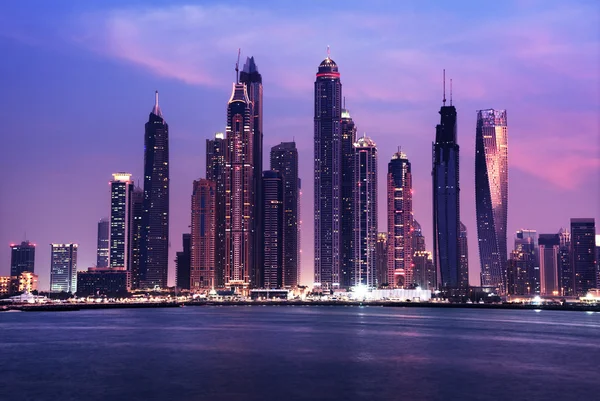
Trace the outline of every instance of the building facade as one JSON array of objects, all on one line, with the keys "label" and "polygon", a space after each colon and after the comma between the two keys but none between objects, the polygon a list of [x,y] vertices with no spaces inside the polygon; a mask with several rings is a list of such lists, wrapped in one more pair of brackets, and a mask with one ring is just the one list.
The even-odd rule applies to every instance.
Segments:
[{"label": "building facade", "polygon": [[460,288],[465,289],[469,287],[469,273],[468,250],[468,234],[466,226],[460,221],[459,246],[459,270]]},{"label": "building facade", "polygon": [[341,158],[342,154],[341,139],[341,111],[342,87],[337,64],[329,56],[319,64],[315,82],[314,137],[314,204],[315,212],[314,235],[314,288],[328,291],[340,287],[341,219]]},{"label": "building facade", "polygon": [[97,257],[96,266],[101,268],[105,268],[109,267],[109,244],[110,222],[110,218],[103,218],[98,222],[97,241]]},{"label": "building facade", "polygon": [[574,285],[575,275],[573,270],[573,266],[571,262],[571,250],[570,233],[561,227],[558,234],[560,243],[559,243],[558,266],[559,271],[560,291],[562,296],[574,296]]},{"label": "building facade", "polygon": [[571,241],[570,254],[574,275],[574,293],[578,296],[585,296],[590,289],[597,288],[596,276],[595,253],[595,219],[591,218],[571,218]]},{"label": "building facade", "polygon": [[132,195],[131,218],[130,228],[131,246],[131,256],[128,269],[130,271],[131,285],[132,290],[140,288],[141,280],[142,242],[142,227],[143,209],[144,193],[142,189],[135,186]]},{"label": "building facade", "polygon": [[348,288],[353,285],[355,266],[353,243],[354,241],[354,219],[355,207],[353,203],[354,199],[355,182],[354,171],[355,158],[354,145],[356,142],[356,135],[357,129],[349,111],[343,107],[341,115],[341,158],[340,181],[341,206],[340,219],[340,283],[341,287]]},{"label": "building facade", "polygon": [[215,288],[216,283],[215,270],[216,215],[216,183],[206,179],[199,179],[193,183],[191,223],[191,268],[190,275],[191,279],[190,290],[195,291]]},{"label": "building facade", "polygon": [[415,251],[413,254],[413,281],[415,286],[425,290],[433,290],[436,286],[436,273],[431,252],[425,251]]},{"label": "building facade", "polygon": [[560,239],[559,234],[540,234],[538,239],[539,249],[539,263],[540,285],[540,295],[554,296],[561,295],[561,289],[559,269],[559,255]]},{"label": "building facade", "polygon": [[383,232],[379,232],[377,238],[376,247],[375,251],[376,259],[376,276],[378,288],[383,287],[389,287],[387,270],[388,266],[387,259],[387,248],[388,244],[387,237],[387,233]]},{"label": "building facade", "polygon": [[412,182],[411,165],[405,153],[399,151],[394,154],[388,165],[387,186],[388,210],[388,282],[392,288],[411,288],[413,283],[412,276],[412,223],[413,219],[412,202]]},{"label": "building facade", "polygon": [[129,270],[132,258],[133,222],[133,201],[134,183],[129,173],[113,173],[113,179],[110,183],[110,191],[111,195],[110,208],[109,257],[109,267],[114,268],[125,268]]},{"label": "building facade", "polygon": [[299,221],[300,199],[299,195],[300,191],[300,184],[298,174],[298,153],[295,142],[283,142],[271,148],[270,157],[270,169],[279,171],[282,176],[283,182],[283,211],[284,215],[283,240],[283,285],[290,288],[297,287],[299,282],[300,267],[299,260],[299,246],[300,230]]},{"label": "building facade", "polygon": [[216,223],[215,230],[215,249],[214,253],[215,265],[215,286],[222,289],[225,285],[225,191],[226,145],[225,135],[222,133],[215,133],[214,139],[206,141],[206,179],[215,183],[215,219]]},{"label": "building facade", "polygon": [[169,130],[168,125],[164,119],[158,101],[158,92],[155,92],[155,104],[149,116],[149,121],[145,124],[144,155],[144,191],[141,244],[140,283],[141,288],[167,288],[169,237]]},{"label": "building facade", "polygon": [[263,267],[261,274],[262,283],[261,287],[268,289],[276,289],[283,288],[284,274],[284,199],[283,178],[279,171],[273,170],[263,172],[263,187],[262,189],[264,202],[263,209],[264,213],[263,232],[262,241],[264,250]]},{"label": "building facade", "polygon": [[31,243],[28,241],[24,241],[19,244],[10,244],[11,252],[11,258],[10,275],[14,277],[19,276],[26,271],[34,273],[35,269],[35,244]]},{"label": "building facade", "polygon": [[481,285],[487,287],[497,287],[502,294],[506,292],[507,240],[508,173],[507,115],[505,110],[477,110],[475,171],[475,187],[476,213],[479,251],[481,266]]},{"label": "building facade", "polygon": [[354,235],[353,247],[354,255],[354,263],[353,276],[351,282],[352,286],[365,286],[371,288],[377,288],[376,261],[375,251],[377,239],[377,150],[375,142],[365,135],[354,143],[354,186],[353,203],[354,211],[353,215],[354,223],[353,231]]},{"label": "building facade", "polygon": [[190,290],[191,274],[191,234],[185,233],[182,236],[182,251],[176,253],[176,287],[183,290]]},{"label": "building facade", "polygon": [[80,297],[97,296],[118,297],[126,296],[131,281],[130,276],[130,272],[123,268],[120,267],[116,268],[90,268],[86,271],[81,271],[77,273],[77,295]]},{"label": "building facade", "polygon": [[51,259],[50,282],[50,292],[69,292],[73,294],[77,292],[77,256],[78,244],[70,243],[68,244],[51,244]]}]

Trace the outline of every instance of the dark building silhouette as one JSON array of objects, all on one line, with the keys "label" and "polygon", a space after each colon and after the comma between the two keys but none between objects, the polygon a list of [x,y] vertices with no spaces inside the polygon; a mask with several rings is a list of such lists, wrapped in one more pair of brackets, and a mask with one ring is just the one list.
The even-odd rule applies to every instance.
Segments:
[{"label": "dark building silhouette", "polygon": [[468,251],[468,234],[466,226],[460,221],[459,246],[459,269],[460,287],[464,289],[469,288],[469,274]]},{"label": "dark building silhouette", "polygon": [[260,285],[260,267],[263,266],[263,245],[260,241],[262,231],[264,230],[263,223],[263,195],[261,191],[262,187],[263,155],[263,94],[262,77],[258,70],[253,57],[248,57],[241,72],[239,82],[245,84],[250,104],[252,119],[252,144],[253,148],[252,155],[252,163],[254,167],[253,180],[253,190],[254,196],[252,229],[254,242],[252,247],[253,253],[251,256],[253,260],[252,265],[256,268],[250,273],[254,282],[254,287]]},{"label": "dark building silhouette", "polygon": [[185,233],[182,236],[182,251],[176,253],[176,287],[185,290],[190,290],[191,266],[191,234]]},{"label": "dark building silhouette", "polygon": [[435,279],[436,281],[436,274],[431,252],[425,251],[415,251],[412,258],[413,270],[413,284],[417,287],[427,290],[433,290],[436,286]]},{"label": "dark building silhouette", "polygon": [[300,233],[299,228],[300,188],[300,184],[298,176],[298,152],[296,148],[295,142],[283,142],[271,148],[270,157],[270,169],[279,171],[283,179],[283,210],[284,215],[283,240],[283,285],[286,287],[297,287],[299,278],[299,241]]},{"label": "dark building silhouette", "polygon": [[413,253],[418,252],[426,251],[426,245],[425,238],[422,232],[422,228],[416,219],[413,218],[412,225],[412,249]]},{"label": "dark building silhouette", "polygon": [[168,267],[169,233],[169,134],[168,125],[165,121],[158,103],[158,91],[155,95],[155,104],[149,116],[149,120],[145,125],[144,158],[144,196],[142,222],[140,278],[140,284],[141,288],[167,288]]},{"label": "dark building silhouette", "polygon": [[445,92],[444,91],[443,105],[439,112],[441,116],[440,124],[436,125],[436,137],[433,146],[433,166],[432,170],[433,188],[433,258],[438,277],[440,287],[448,289],[464,287],[464,282],[461,278],[460,259],[460,196],[459,173],[459,146],[457,142],[457,116],[456,109],[450,100],[450,105],[446,106]]},{"label": "dark building silhouette", "polygon": [[574,273],[574,293],[578,296],[585,296],[590,289],[597,288],[596,275],[595,252],[595,220],[592,218],[571,218],[571,261]]},{"label": "dark building silhouette", "polygon": [[575,275],[573,270],[573,266],[571,262],[571,256],[570,249],[571,245],[570,238],[570,233],[566,230],[561,228],[558,233],[560,242],[559,245],[558,260],[558,264],[560,287],[560,293],[564,296],[574,296],[574,283]]},{"label": "dark building silhouette", "polygon": [[24,272],[29,272],[34,273],[35,265],[35,244],[33,244],[28,241],[24,241],[19,245],[15,244],[11,244],[11,262],[10,275],[14,277],[18,277]]},{"label": "dark building silhouette", "polygon": [[341,196],[340,229],[340,285],[345,288],[349,288],[352,284],[353,275],[355,266],[353,245],[354,237],[354,207],[353,202],[354,198],[354,144],[356,141],[356,135],[357,129],[353,120],[348,110],[343,107],[341,115],[341,148],[340,192]]},{"label": "dark building silhouette", "polygon": [[109,218],[103,218],[98,222],[97,243],[97,259],[96,266],[100,268],[105,268],[109,266],[108,262],[109,260],[109,234],[110,222]]},{"label": "dark building silhouette", "polygon": [[131,256],[129,266],[131,285],[131,289],[138,289],[140,286],[140,279],[141,251],[142,221],[143,211],[144,193],[142,188],[134,187],[132,195],[131,218],[130,228],[131,244]]},{"label": "dark building silhouette", "polygon": [[192,208],[191,215],[191,290],[195,291],[209,289],[213,289],[215,285],[215,249],[216,227],[216,186],[215,182],[205,179],[200,179],[193,182],[193,191],[191,201]]},{"label": "dark building silhouette", "polygon": [[283,267],[284,263],[284,199],[283,179],[279,171],[273,170],[263,172],[262,188],[264,203],[263,207],[264,213],[264,228],[262,240],[264,250],[263,267],[261,274],[262,282],[262,288],[273,289],[283,288],[284,271]]},{"label": "dark building silhouette", "polygon": [[130,272],[123,268],[88,268],[88,270],[77,272],[77,297],[95,296],[122,297],[127,295],[128,291],[128,286],[130,281]]},{"label": "dark building silhouette", "polygon": [[340,286],[341,226],[341,169],[342,165],[341,126],[341,111],[342,87],[337,65],[329,56],[319,65],[316,77],[314,99],[315,103],[314,124],[314,197],[315,218],[314,229],[314,259],[315,287],[327,291]]},{"label": "dark building silhouette", "polygon": [[475,171],[476,212],[479,250],[481,265],[481,285],[485,287],[497,287],[501,293],[506,293],[507,237],[508,176],[507,114],[505,110],[497,110],[489,109],[477,111]]},{"label": "dark building silhouette", "polygon": [[537,241],[537,234],[535,230],[518,230],[515,235],[514,245],[514,249],[511,253],[510,261],[507,264],[507,290],[510,295],[532,295],[540,293],[539,264]]},{"label": "dark building silhouette", "polygon": [[206,178],[215,183],[215,219],[216,223],[215,228],[215,244],[214,248],[215,278],[215,286],[222,289],[225,285],[225,172],[226,162],[225,158],[226,148],[226,143],[224,133],[216,133],[213,140],[206,140]]},{"label": "dark building silhouette", "polygon": [[559,268],[559,255],[560,239],[559,234],[540,234],[538,239],[539,251],[539,263],[540,285],[540,294],[552,296],[561,295],[561,290]]},{"label": "dark building silhouette", "polygon": [[388,264],[387,259],[387,233],[383,233],[379,232],[377,238],[376,247],[375,251],[376,265],[376,271],[377,281],[378,287],[389,286],[388,282],[387,265]]}]

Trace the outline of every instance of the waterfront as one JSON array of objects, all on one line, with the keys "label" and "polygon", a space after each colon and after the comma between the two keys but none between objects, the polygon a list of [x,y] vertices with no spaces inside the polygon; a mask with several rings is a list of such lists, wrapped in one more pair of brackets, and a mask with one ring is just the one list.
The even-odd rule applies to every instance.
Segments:
[{"label": "waterfront", "polygon": [[336,306],[296,306],[283,308],[260,306],[207,306],[178,308],[97,310],[85,310],[68,313],[0,313],[0,329],[3,371],[0,381],[4,393],[20,400],[122,400],[148,399],[167,400],[282,400],[318,399],[323,400],[452,400],[507,399],[513,400],[560,399],[594,399],[600,391],[600,384],[597,379],[600,350],[600,314],[550,311],[532,311]]}]

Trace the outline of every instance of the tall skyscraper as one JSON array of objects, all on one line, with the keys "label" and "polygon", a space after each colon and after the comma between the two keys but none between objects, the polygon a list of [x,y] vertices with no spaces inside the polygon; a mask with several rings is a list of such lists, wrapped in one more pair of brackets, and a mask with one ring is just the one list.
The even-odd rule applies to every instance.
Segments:
[{"label": "tall skyscraper", "polygon": [[283,287],[284,272],[283,268],[284,250],[284,200],[283,179],[279,171],[273,170],[263,172],[263,190],[262,188],[264,203],[264,228],[262,241],[264,249],[263,267],[261,272],[262,288],[274,289]]},{"label": "tall skyscraper", "polygon": [[574,289],[575,295],[581,296],[585,296],[590,289],[597,288],[595,258],[595,220],[592,218],[571,218],[571,259],[575,277],[574,284]]},{"label": "tall skyscraper", "polygon": [[538,239],[539,247],[540,295],[561,295],[560,288],[561,288],[559,270],[559,253],[560,241],[559,234],[540,234]]},{"label": "tall skyscraper", "polygon": [[133,220],[132,201],[134,189],[134,184],[130,173],[113,173],[113,179],[110,183],[111,193],[111,202],[109,243],[110,247],[109,254],[109,266],[112,268],[125,268],[129,270],[131,266],[132,236],[133,229],[132,224]]},{"label": "tall skyscraper", "polygon": [[283,142],[271,148],[270,157],[270,169],[279,171],[283,179],[283,211],[284,215],[283,240],[283,285],[286,287],[297,287],[299,278],[299,238],[300,234],[299,229],[299,197],[300,185],[298,175],[298,152],[296,148],[295,142]]},{"label": "tall skyscraper", "polygon": [[399,151],[393,155],[388,165],[387,186],[388,210],[388,282],[392,287],[409,288],[413,285],[412,274],[412,223],[413,219],[412,202],[412,182],[411,165],[406,155]]},{"label": "tall skyscraper", "polygon": [[144,177],[144,197],[142,223],[140,278],[140,284],[141,288],[167,287],[169,236],[169,144],[168,137],[169,131],[168,126],[163,117],[158,101],[158,92],[155,92],[155,104],[149,116],[149,121],[145,124]]},{"label": "tall skyscraper", "polygon": [[182,236],[182,251],[176,253],[176,287],[182,289],[186,290],[190,290],[191,274],[191,234],[185,233]]},{"label": "tall skyscraper", "polygon": [[254,287],[260,285],[260,272],[263,265],[263,245],[260,240],[264,229],[263,224],[263,196],[262,192],[263,150],[263,94],[262,77],[258,70],[253,57],[248,57],[240,74],[240,83],[245,84],[250,104],[252,119],[252,128],[251,135],[253,136],[252,143],[253,148],[252,153],[252,164],[254,168],[253,177],[253,195],[254,199],[253,210],[253,219],[251,228],[254,242],[252,248],[253,253],[251,256],[253,260],[254,271],[251,270],[251,281],[254,280]]},{"label": "tall skyscraper", "polygon": [[387,237],[387,233],[380,232],[377,237],[376,248],[375,252],[376,256],[376,272],[377,286],[379,287],[388,285],[387,262],[387,244],[388,246]]},{"label": "tall skyscraper", "polygon": [[251,284],[251,274],[255,272],[253,262],[255,239],[255,190],[254,172],[253,114],[252,105],[248,96],[245,83],[235,83],[227,109],[225,187],[225,286],[246,293]]},{"label": "tall skyscraper", "polygon": [[212,140],[206,140],[206,178],[215,183],[215,200],[216,204],[215,211],[215,218],[216,222],[214,260],[215,258],[215,286],[218,288],[223,288],[225,284],[225,265],[226,261],[225,256],[225,174],[226,162],[225,158],[226,150],[226,141],[223,133],[215,133],[215,138]]},{"label": "tall skyscraper", "polygon": [[51,260],[50,283],[50,292],[66,292],[75,293],[77,290],[77,256],[78,244],[69,243],[71,244],[51,244]]},{"label": "tall skyscraper", "polygon": [[328,56],[319,65],[315,83],[314,148],[314,205],[315,209],[314,240],[314,258],[315,281],[314,286],[326,291],[339,287],[340,283],[341,224],[341,158],[342,154],[341,141],[341,111],[342,87],[337,64]]},{"label": "tall skyscraper", "polygon": [[446,106],[445,87],[444,88],[443,104],[439,112],[441,116],[440,124],[436,125],[436,137],[433,146],[433,166],[432,170],[433,190],[433,257],[441,288],[449,289],[461,287],[465,282],[461,280],[460,261],[460,196],[459,173],[459,146],[457,142],[457,112],[451,101],[449,106]]},{"label": "tall skyscraper", "polygon": [[142,254],[142,243],[141,245],[143,211],[144,193],[143,189],[138,187],[134,187],[131,200],[132,201],[131,210],[130,235],[131,241],[131,256],[128,269],[130,271],[131,287],[133,289],[138,289],[140,286],[141,273],[140,273]]},{"label": "tall skyscraper", "polygon": [[97,238],[97,258],[96,267],[101,268],[107,268],[109,259],[109,242],[110,222],[109,218],[106,217],[101,219],[98,223]]},{"label": "tall skyscraper", "polygon": [[341,115],[341,166],[340,175],[341,179],[340,186],[341,199],[340,226],[340,247],[341,251],[340,260],[340,283],[342,287],[347,288],[353,285],[355,267],[353,243],[354,239],[354,191],[355,187],[354,166],[355,160],[354,145],[356,141],[356,135],[357,129],[353,120],[348,110],[343,107]]},{"label": "tall skyscraper", "polygon": [[35,263],[35,244],[31,243],[28,241],[24,241],[19,245],[15,244],[11,244],[11,264],[10,275],[14,277],[19,277],[24,271],[34,273]]},{"label": "tall skyscraper", "polygon": [[193,191],[191,201],[192,208],[191,217],[191,282],[190,289],[193,291],[204,289],[211,289],[215,287],[215,256],[216,222],[216,183],[206,179],[200,179],[193,182]]},{"label": "tall skyscraper", "polygon": [[508,170],[507,117],[505,110],[497,110],[490,109],[477,111],[475,170],[476,210],[479,250],[481,265],[481,285],[497,287],[501,293],[505,293],[507,257],[507,217],[508,195]]},{"label": "tall skyscraper", "polygon": [[571,262],[571,247],[570,234],[566,229],[561,228],[558,233],[560,242],[559,247],[558,263],[560,287],[560,294],[564,296],[572,296],[574,293],[574,285],[575,275],[573,270],[573,266]]},{"label": "tall skyscraper", "polygon": [[466,290],[469,286],[469,274],[468,251],[468,235],[466,226],[460,221],[459,246],[459,269],[460,287]]},{"label": "tall skyscraper", "polygon": [[354,247],[354,269],[351,285],[356,286],[361,285],[372,288],[377,287],[375,250],[377,238],[377,150],[375,142],[364,134],[354,145],[354,182],[355,182],[353,199],[354,213]]}]

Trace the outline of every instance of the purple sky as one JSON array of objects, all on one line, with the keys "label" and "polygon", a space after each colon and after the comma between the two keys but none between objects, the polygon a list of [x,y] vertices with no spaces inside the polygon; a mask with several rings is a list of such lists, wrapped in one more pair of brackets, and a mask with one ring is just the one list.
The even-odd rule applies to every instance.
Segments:
[{"label": "purple sky", "polygon": [[[0,150],[0,169],[3,173],[0,200],[0,275],[8,274],[10,262],[9,244],[26,238],[37,244],[36,267],[42,290],[49,287],[50,242],[79,242],[79,270],[95,264],[97,220],[108,215],[110,174],[119,171],[133,172],[135,180],[142,178],[144,125],[153,106],[154,89],[160,91],[162,111],[170,127],[171,169],[171,261],[181,246],[181,236],[189,224],[192,181],[205,175],[205,140],[224,128],[238,47],[243,57],[253,55],[264,80],[264,162],[271,146],[295,138],[299,151],[303,189],[302,212],[302,282],[312,284],[313,248],[313,85],[317,66],[325,56],[327,44],[340,69],[344,97],[361,135],[365,132],[379,144],[379,231],[386,231],[385,175],[389,159],[399,144],[412,162],[414,179],[414,211],[431,249],[431,145],[439,119],[442,67],[454,83],[454,103],[458,112],[458,136],[461,149],[461,214],[469,232],[470,284],[479,285],[479,263],[476,234],[474,196],[474,150],[476,110],[487,108],[508,109],[509,171],[508,239],[512,250],[514,230],[525,227],[549,234],[569,225],[569,217],[594,217],[600,222],[600,5],[594,1],[470,2],[417,2],[400,5],[395,1],[343,2],[307,2],[295,7],[292,2],[204,2],[197,6],[171,1],[110,1],[98,2],[11,2],[4,4],[0,20],[2,146]],[[170,263],[169,282],[174,283],[174,263]]]}]

